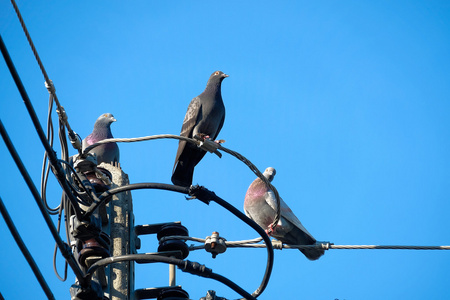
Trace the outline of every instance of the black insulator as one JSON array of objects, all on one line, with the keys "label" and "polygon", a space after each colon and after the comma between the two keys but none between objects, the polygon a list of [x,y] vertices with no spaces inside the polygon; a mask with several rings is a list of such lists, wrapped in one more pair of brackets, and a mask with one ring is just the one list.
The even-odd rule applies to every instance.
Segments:
[{"label": "black insulator", "polygon": [[157,234],[157,240],[161,240],[162,237],[171,236],[176,236],[174,235],[181,236],[189,236],[189,233],[187,228],[182,225],[178,223],[168,223],[170,224],[163,225],[161,229]]},{"label": "black insulator", "polygon": [[186,241],[178,240],[168,240],[161,242],[158,248],[158,252],[175,251],[181,251],[182,255],[181,259],[185,259],[189,254],[189,248],[185,242]]},{"label": "black insulator", "polygon": [[189,294],[185,291],[179,288],[175,288],[171,289],[166,289],[161,292],[158,297],[157,300],[180,300],[189,299]]},{"label": "black insulator", "polygon": [[[182,259],[186,258],[189,254],[189,249],[184,240],[176,239],[170,239],[170,236],[188,236],[189,234],[188,229],[179,223],[170,223],[162,226],[161,230],[157,233],[157,237],[160,242],[158,249],[158,252],[173,251],[182,251]],[[166,237],[166,239],[162,239]]]}]

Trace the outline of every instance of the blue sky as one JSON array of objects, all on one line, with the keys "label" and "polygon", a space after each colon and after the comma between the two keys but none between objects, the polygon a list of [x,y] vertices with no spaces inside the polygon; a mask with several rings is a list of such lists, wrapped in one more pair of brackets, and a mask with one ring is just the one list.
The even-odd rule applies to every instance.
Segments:
[{"label": "blue sky", "polygon": [[[319,240],[343,244],[450,245],[449,195],[450,145],[450,4],[445,1],[287,1],[276,4],[272,1],[180,1],[88,2],[18,1],[19,6],[34,42],[74,130],[83,137],[89,134],[97,117],[106,112],[112,112],[118,121],[112,125],[113,136],[124,138],[168,133],[178,134],[189,101],[203,91],[209,75],[219,69],[231,76],[223,81],[222,93],[226,109],[225,124],[218,138],[227,140],[224,146],[243,154],[261,170],[271,165],[277,169],[274,185],[308,230]],[[447,270],[450,266],[448,251],[330,250],[318,261],[310,262],[296,250],[276,251],[272,278],[260,299],[443,299],[450,293]],[[256,237],[255,233],[218,205],[185,200],[183,195],[156,191],[135,191],[133,195],[136,224],[181,221],[189,230],[191,236],[204,238],[216,230],[229,241]],[[66,282],[60,282],[53,273],[52,262],[54,243],[32,197],[5,147],[1,141],[0,194],[16,225],[57,299],[68,299],[73,273]],[[2,58],[0,64],[0,117],[35,183],[39,185],[44,150]],[[46,122],[48,94],[41,74],[10,3],[3,0],[0,4],[0,31],[42,124]],[[177,146],[176,140],[120,144],[122,167],[132,182],[158,182],[169,183]],[[196,168],[193,182],[203,185],[241,210],[245,194],[255,175],[234,157],[224,154],[223,159],[208,154]],[[6,299],[45,299],[44,295],[4,223],[0,220],[0,291]],[[188,259],[202,263],[252,292],[259,286],[265,268],[266,251],[262,249],[230,249],[213,260],[207,252],[192,252]],[[234,299],[239,295],[219,283],[179,272],[177,282],[195,299],[205,296],[207,290],[214,289],[219,296]],[[168,267],[164,265],[138,265],[136,269],[136,288],[163,286],[168,284]],[[56,207],[62,190],[52,177],[47,196]],[[144,238],[142,252],[156,252],[156,238]],[[59,255],[57,268],[62,272],[63,264]]]}]

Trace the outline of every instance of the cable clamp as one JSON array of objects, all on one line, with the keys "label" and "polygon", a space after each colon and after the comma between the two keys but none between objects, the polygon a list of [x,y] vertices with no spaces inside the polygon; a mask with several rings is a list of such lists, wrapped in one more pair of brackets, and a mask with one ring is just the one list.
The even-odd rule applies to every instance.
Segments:
[{"label": "cable clamp", "polygon": [[55,88],[52,80],[49,80],[49,82],[45,81],[45,86],[49,93],[53,95],[56,91],[56,89]]},{"label": "cable clamp", "polygon": [[226,239],[220,237],[218,232],[213,232],[211,236],[206,237],[205,242],[205,250],[208,252],[212,253],[212,258],[216,258],[217,254],[224,253],[227,249],[226,243]]},{"label": "cable clamp", "polygon": [[67,124],[68,117],[67,116],[65,110],[63,106],[59,106],[56,110],[56,111],[58,114],[60,119],[63,124]]},{"label": "cable clamp", "polygon": [[218,150],[218,149],[220,146],[220,144],[224,142],[224,140],[214,141],[210,140],[212,139],[207,138],[202,135],[195,135],[194,138],[195,139],[199,142],[197,146],[202,149],[211,153],[213,153],[217,155],[220,159],[222,156],[222,155]]},{"label": "cable clamp", "polygon": [[94,153],[87,153],[85,157],[83,157],[77,154],[73,156],[74,163],[74,167],[77,172],[83,173],[87,172],[91,172],[96,170],[97,161],[96,154]]},{"label": "cable clamp", "polygon": [[110,179],[102,172],[96,167],[95,166],[95,171],[96,177],[103,181],[106,185],[111,185],[112,183]]},{"label": "cable clamp", "polygon": [[326,242],[318,242],[317,240],[316,245],[319,249],[328,250],[330,249],[330,245],[334,245],[334,243]]},{"label": "cable clamp", "polygon": [[69,134],[69,138],[72,145],[74,149],[79,150],[81,153],[82,146],[82,142],[81,138],[77,133],[73,131],[73,135]]},{"label": "cable clamp", "polygon": [[273,248],[278,250],[282,250],[283,248],[283,243],[280,241],[272,239],[271,241],[272,243]]}]

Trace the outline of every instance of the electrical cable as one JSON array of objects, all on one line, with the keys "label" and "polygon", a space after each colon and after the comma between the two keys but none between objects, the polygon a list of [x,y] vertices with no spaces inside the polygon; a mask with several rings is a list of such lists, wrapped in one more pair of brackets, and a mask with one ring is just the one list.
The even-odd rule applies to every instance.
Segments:
[{"label": "electrical cable", "polygon": [[[271,241],[269,237],[263,229],[255,222],[249,218],[239,210],[229,203],[216,195],[214,192],[208,191],[205,189],[201,189],[199,192],[201,197],[205,197],[204,193],[206,192],[206,197],[215,202],[229,211],[244,222],[255,230],[263,239],[267,247],[268,256],[267,261],[265,273],[262,281],[259,288],[252,293],[255,298],[262,294],[265,289],[266,288],[270,278],[273,266],[274,258],[274,253]],[[190,193],[195,196],[196,192],[191,190]]]},{"label": "electrical cable", "polygon": [[[66,281],[67,277],[68,265],[67,261],[65,261],[64,265],[64,276],[62,277],[59,275],[56,264],[56,261],[58,246],[56,242],[55,245],[53,257],[53,269],[55,274],[60,281]],[[57,229],[58,234],[60,234],[61,221],[62,215],[63,206],[62,205],[62,200],[61,202],[61,206],[59,210],[58,216]]]},{"label": "electrical cable", "polygon": [[[89,198],[91,202],[92,203],[90,203],[79,201],[82,204],[86,206],[90,206],[91,204],[99,201],[98,197],[96,196],[94,192],[90,193],[87,189],[85,185],[82,184],[82,180],[79,176],[75,169],[67,162],[63,160],[58,160],[58,161],[66,166],[73,174],[79,182],[81,187]],[[73,186],[72,182],[68,180],[73,191],[82,199],[83,198],[79,195],[79,191],[77,191],[76,187]]]},{"label": "electrical cable", "polygon": [[65,259],[67,260],[77,278],[82,286],[86,283],[83,276],[83,272],[78,265],[69,246],[63,242],[56,229],[49,215],[46,210],[42,200],[40,197],[39,193],[22,161],[9,137],[9,136],[0,118],[0,133],[10,153],[35,200],[36,203],[53,237],[57,243],[60,250]]},{"label": "electrical cable", "polygon": [[215,273],[210,269],[205,266],[198,263],[180,259],[147,253],[148,254],[133,254],[111,257],[102,259],[93,264],[87,271],[86,279],[89,280],[93,274],[98,268],[106,266],[113,263],[128,261],[137,261],[150,263],[157,262],[176,265],[184,272],[207,278],[210,278],[220,282],[229,287],[245,298],[242,299],[256,300],[256,297],[250,294],[229,279],[221,275]]},{"label": "electrical cable", "polygon": [[67,128],[70,138],[73,143],[74,147],[81,153],[81,145],[75,141],[77,141],[77,136],[75,132],[71,128],[67,119],[68,118],[63,107],[61,106],[56,94],[56,92],[52,81],[50,80],[48,75],[38,54],[33,42],[22,17],[18,7],[15,1],[11,0],[11,2],[18,17],[20,23],[34,55],[36,60],[45,79],[46,84],[50,94],[52,95],[55,102],[58,108],[57,112],[58,112],[60,119],[64,124]]},{"label": "electrical cable", "polygon": [[60,165],[57,160],[56,154],[53,149],[49,144],[42,129],[41,125],[21,80],[13,63],[5,45],[1,35],[0,36],[0,49],[10,72],[22,98],[30,116],[34,126],[41,141],[49,158],[49,161],[53,168],[52,169],[58,181],[62,187],[68,194],[69,199],[74,207],[74,212],[78,219],[81,219],[81,211],[78,205],[75,197],[70,193],[69,194],[70,189],[66,180],[64,171]]},{"label": "electrical cable", "polygon": [[32,270],[41,287],[48,298],[49,299],[55,299],[54,295],[49,287],[31,254],[27,248],[15,226],[5,206],[1,197],[0,198],[0,212],[12,235],[22,253]]},{"label": "electrical cable", "polygon": [[212,192],[203,187],[196,186],[192,186],[189,188],[167,184],[159,183],[137,183],[114,188],[104,192],[98,197],[101,201],[90,206],[86,212],[85,217],[90,216],[100,204],[105,202],[115,194],[122,192],[140,189],[160,189],[182,193],[191,195],[193,197],[189,199],[197,199],[209,205],[209,201],[213,201],[229,211],[255,230],[263,239],[267,246],[268,256],[266,268],[264,276],[259,288],[252,294],[254,297],[258,297],[265,289],[269,281],[273,266],[274,258],[274,253],[271,241],[267,234],[259,225],[249,218],[239,210]]},{"label": "electrical cable", "polygon": [[162,134],[156,135],[143,137],[131,138],[111,138],[102,140],[85,148],[83,151],[82,156],[86,155],[89,151],[102,144],[114,142],[137,142],[153,140],[160,139],[176,139],[188,142],[194,144],[200,148],[206,151],[212,152],[216,154],[221,158],[221,154],[216,150],[221,150],[233,156],[248,166],[252,172],[264,182],[274,193],[277,203],[277,207],[275,216],[273,221],[271,225],[269,225],[269,229],[273,230],[280,220],[281,214],[280,196],[276,188],[263,175],[254,164],[245,157],[237,152],[230,149],[224,147],[219,143],[217,143],[207,140],[202,141],[194,138],[189,138],[181,136],[168,134]]},{"label": "electrical cable", "polygon": [[94,203],[87,209],[84,215],[84,218],[89,218],[92,213],[103,203],[107,203],[109,198],[118,193],[134,190],[143,189],[157,189],[171,191],[180,193],[185,194],[189,194],[189,188],[185,187],[177,186],[169,184],[157,183],[138,183],[136,184],[131,184],[113,188],[109,190],[104,192],[98,197],[99,201]]},{"label": "electrical cable", "polygon": [[[46,192],[48,179],[49,177],[50,167],[47,163],[47,152],[44,152],[43,164],[42,168],[41,179],[41,196],[48,212],[52,215],[58,214],[59,210],[60,204],[55,208],[50,207],[47,202]],[[47,120],[47,139],[51,147],[53,148],[54,132],[53,125],[51,121],[51,115],[53,104],[53,100],[50,94],[49,101],[49,106]]]}]

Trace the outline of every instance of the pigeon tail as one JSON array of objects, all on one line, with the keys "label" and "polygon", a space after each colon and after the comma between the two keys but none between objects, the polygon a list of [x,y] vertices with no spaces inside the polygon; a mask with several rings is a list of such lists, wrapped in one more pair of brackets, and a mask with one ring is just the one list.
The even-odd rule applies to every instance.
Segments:
[{"label": "pigeon tail", "polygon": [[[272,236],[286,244],[295,245],[314,245],[318,242],[311,236],[295,226],[290,232],[286,232],[280,235],[280,234],[276,229]],[[318,249],[313,248],[309,249],[299,249],[299,251],[303,253],[309,260],[316,260],[320,258],[324,253],[324,249]]]},{"label": "pigeon tail", "polygon": [[183,164],[179,162],[176,167],[172,175],[171,180],[174,185],[180,185],[178,186],[188,187],[192,185],[193,176],[194,168],[193,166],[189,168],[188,166],[183,166]]},{"label": "pigeon tail", "polygon": [[324,250],[314,249],[298,249],[310,260],[316,260],[320,258],[324,253]]}]

